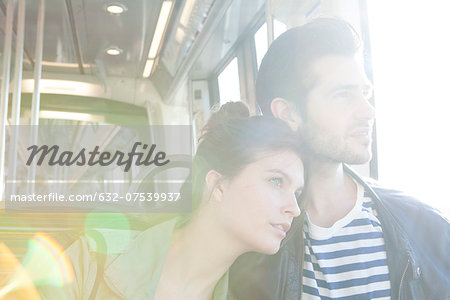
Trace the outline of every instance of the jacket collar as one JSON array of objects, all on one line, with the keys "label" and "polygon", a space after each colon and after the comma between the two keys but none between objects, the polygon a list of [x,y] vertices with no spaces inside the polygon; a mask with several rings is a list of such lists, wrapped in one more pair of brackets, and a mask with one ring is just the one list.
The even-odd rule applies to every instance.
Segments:
[{"label": "jacket collar", "polygon": [[391,294],[396,297],[404,273],[410,262],[413,270],[417,268],[420,263],[418,262],[417,257],[411,246],[408,238],[403,227],[396,217],[394,212],[389,204],[389,196],[379,192],[375,185],[365,180],[361,177],[352,169],[348,166],[344,164],[344,168],[345,172],[362,185],[372,199],[374,203],[382,227],[389,271],[389,275],[391,283]]},{"label": "jacket collar", "polygon": [[[162,271],[173,233],[176,227],[178,219],[176,218],[155,226],[154,226],[139,234],[133,241],[128,249],[119,255],[105,268],[104,275],[105,282],[111,290],[127,299],[153,299]],[[226,299],[228,288],[228,271],[219,281],[214,291],[213,300]]]},{"label": "jacket collar", "polygon": [[106,267],[104,277],[105,281],[112,290],[123,296],[127,299],[152,299],[158,283],[174,229],[177,221],[174,219],[150,228],[138,235],[125,252],[121,253],[113,262]]}]

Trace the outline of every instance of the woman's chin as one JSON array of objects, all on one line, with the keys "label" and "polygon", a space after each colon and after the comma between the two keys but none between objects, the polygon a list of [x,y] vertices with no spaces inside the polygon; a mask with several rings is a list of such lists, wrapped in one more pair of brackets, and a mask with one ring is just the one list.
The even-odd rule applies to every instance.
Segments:
[{"label": "woman's chin", "polygon": [[263,254],[270,255],[276,254],[279,251],[280,247],[280,242],[276,243],[273,243],[265,245],[265,247],[262,247],[258,250],[257,251]]}]

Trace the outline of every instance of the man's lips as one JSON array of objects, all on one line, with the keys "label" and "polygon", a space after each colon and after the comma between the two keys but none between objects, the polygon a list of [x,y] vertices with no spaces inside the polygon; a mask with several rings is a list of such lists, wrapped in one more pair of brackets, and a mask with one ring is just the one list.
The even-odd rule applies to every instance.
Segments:
[{"label": "man's lips", "polygon": [[357,127],[353,129],[352,129],[349,134],[351,136],[370,136],[372,132],[372,128],[370,127]]}]

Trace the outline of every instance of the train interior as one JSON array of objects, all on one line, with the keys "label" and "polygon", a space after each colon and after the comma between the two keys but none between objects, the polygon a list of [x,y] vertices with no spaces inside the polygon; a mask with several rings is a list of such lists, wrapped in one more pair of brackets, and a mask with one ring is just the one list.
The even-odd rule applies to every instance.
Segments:
[{"label": "train interior", "polygon": [[[360,174],[374,178],[415,194],[439,209],[448,217],[450,212],[450,200],[445,191],[450,167],[448,137],[449,92],[448,81],[450,42],[447,37],[450,24],[445,14],[445,3],[435,1],[419,4],[403,1],[392,2],[369,0],[63,0],[0,0],[0,58],[2,90],[2,127],[21,125],[57,126],[64,125],[107,125],[122,126],[188,125],[192,130],[191,147],[195,150],[196,140],[213,107],[231,101],[245,101],[253,114],[261,113],[256,103],[254,85],[260,63],[271,42],[285,31],[320,16],[333,16],[349,21],[361,36],[364,46],[364,57],[367,75],[374,85],[373,103],[378,110],[372,162],[354,167]],[[9,213],[2,208],[0,219],[0,239],[20,261],[30,252],[30,240],[39,232],[44,232],[58,241],[63,247],[73,239],[72,232],[82,232],[86,226],[86,215],[75,213]],[[9,149],[3,141],[1,154],[7,161]],[[97,139],[107,139],[113,133],[107,131]],[[105,184],[106,189],[115,188]]]}]

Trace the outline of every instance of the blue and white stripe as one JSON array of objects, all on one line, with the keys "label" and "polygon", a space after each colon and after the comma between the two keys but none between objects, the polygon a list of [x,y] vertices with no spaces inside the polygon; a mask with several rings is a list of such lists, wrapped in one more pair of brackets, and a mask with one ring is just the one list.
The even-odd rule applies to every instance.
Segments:
[{"label": "blue and white stripe", "polygon": [[303,292],[302,299],[390,299],[390,285],[384,241],[380,224],[375,211],[372,207],[372,200],[368,197],[364,197],[363,188],[358,184],[358,198],[354,207],[345,217],[338,221],[331,228],[323,228],[315,225],[307,218],[304,234],[305,242],[305,260],[303,274]]}]

